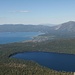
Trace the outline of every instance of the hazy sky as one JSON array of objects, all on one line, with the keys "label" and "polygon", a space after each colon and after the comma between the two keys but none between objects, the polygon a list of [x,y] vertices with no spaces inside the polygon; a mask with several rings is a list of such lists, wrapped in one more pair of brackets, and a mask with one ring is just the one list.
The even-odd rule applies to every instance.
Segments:
[{"label": "hazy sky", "polygon": [[42,24],[47,23],[54,24],[58,24],[68,21],[75,21],[75,0],[0,0],[0,24],[9,24],[11,23],[15,24],[13,23],[32,24]]}]

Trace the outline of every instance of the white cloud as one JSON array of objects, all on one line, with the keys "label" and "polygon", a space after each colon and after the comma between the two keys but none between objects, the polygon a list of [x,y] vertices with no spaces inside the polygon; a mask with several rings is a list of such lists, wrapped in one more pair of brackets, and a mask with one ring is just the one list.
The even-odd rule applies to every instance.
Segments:
[{"label": "white cloud", "polygon": [[22,10],[20,11],[11,11],[9,12],[16,13],[26,13],[31,12],[26,10]]},{"label": "white cloud", "polygon": [[24,13],[28,13],[30,11],[20,11],[18,12]]}]

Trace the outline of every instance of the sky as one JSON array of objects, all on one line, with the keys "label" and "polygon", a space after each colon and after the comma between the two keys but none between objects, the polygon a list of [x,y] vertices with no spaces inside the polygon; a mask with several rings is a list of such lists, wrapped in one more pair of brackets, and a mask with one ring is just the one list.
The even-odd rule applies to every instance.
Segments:
[{"label": "sky", "polygon": [[58,24],[69,21],[75,21],[75,0],[0,0],[0,24],[36,24],[34,25],[41,24]]}]

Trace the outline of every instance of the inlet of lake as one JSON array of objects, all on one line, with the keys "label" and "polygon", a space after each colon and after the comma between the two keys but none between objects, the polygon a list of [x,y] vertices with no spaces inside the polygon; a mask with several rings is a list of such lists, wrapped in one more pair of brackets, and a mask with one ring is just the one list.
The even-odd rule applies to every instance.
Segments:
[{"label": "inlet of lake", "polygon": [[54,70],[61,71],[74,72],[75,72],[75,55],[67,54],[56,53],[48,52],[25,52],[23,53],[19,53],[12,56],[13,58],[22,59],[28,60],[36,62],[41,65],[49,68]]},{"label": "inlet of lake", "polygon": [[0,44],[4,44],[11,43],[24,41],[33,39],[32,38],[32,37],[37,36],[43,33],[37,32],[0,32]]}]

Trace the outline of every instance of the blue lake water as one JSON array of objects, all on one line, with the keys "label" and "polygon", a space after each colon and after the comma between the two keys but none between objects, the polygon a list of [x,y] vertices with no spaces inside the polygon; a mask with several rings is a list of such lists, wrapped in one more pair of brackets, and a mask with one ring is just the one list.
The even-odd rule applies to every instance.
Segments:
[{"label": "blue lake water", "polygon": [[23,53],[19,53],[12,56],[13,57],[19,59],[31,60],[36,62],[43,66],[53,69],[59,71],[70,71],[75,72],[75,55],[65,54],[56,53],[46,52],[27,52]]},{"label": "blue lake water", "polygon": [[32,38],[32,37],[40,35],[42,33],[36,32],[0,32],[0,44],[4,44],[8,43],[19,42],[27,40],[31,40]]}]

